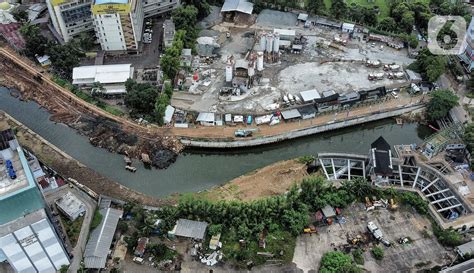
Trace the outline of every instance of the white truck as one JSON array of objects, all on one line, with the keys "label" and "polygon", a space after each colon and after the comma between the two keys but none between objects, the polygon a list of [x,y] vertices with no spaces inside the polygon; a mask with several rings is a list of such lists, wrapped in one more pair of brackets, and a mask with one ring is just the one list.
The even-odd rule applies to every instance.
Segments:
[{"label": "white truck", "polygon": [[374,237],[377,240],[383,244],[388,247],[391,246],[391,243],[387,240],[383,238],[383,234],[381,230],[376,226],[374,222],[370,221],[367,226],[367,227],[369,231]]}]

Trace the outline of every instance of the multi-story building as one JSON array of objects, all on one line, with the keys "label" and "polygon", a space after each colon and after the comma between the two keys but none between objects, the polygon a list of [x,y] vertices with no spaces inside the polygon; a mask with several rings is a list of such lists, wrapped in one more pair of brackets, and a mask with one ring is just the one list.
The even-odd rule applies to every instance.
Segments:
[{"label": "multi-story building", "polygon": [[180,0],[141,0],[143,1],[143,5],[144,13],[145,18],[172,11],[174,9],[180,5]]},{"label": "multi-story building", "polygon": [[85,31],[89,31],[93,30],[93,22],[91,10],[91,6],[92,0],[47,0],[47,5],[51,20],[54,28],[62,38],[66,42],[70,40],[75,36]]},{"label": "multi-story building", "polygon": [[474,68],[474,54],[473,50],[474,46],[474,16],[471,20],[470,24],[466,32],[465,38],[462,47],[461,52],[462,52],[459,56],[459,57],[464,64],[466,68],[469,72],[472,72]]},{"label": "multi-story building", "polygon": [[92,6],[92,10],[96,34],[103,50],[108,51],[137,51],[139,42],[141,41],[144,15],[143,10],[142,0],[95,0]]},{"label": "multi-story building", "polygon": [[48,217],[47,209],[42,195],[37,186],[27,160],[12,131],[8,130],[0,132],[0,206],[1,210],[0,217],[0,262],[7,261],[15,272],[33,272],[50,273],[57,272],[62,266],[70,263],[62,242]]}]

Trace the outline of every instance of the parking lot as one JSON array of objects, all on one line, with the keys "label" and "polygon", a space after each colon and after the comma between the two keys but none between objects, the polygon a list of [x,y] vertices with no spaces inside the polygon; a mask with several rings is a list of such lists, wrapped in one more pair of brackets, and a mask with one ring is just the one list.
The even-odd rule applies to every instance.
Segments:
[{"label": "parking lot", "polygon": [[[313,270],[318,270],[322,255],[328,251],[348,249],[347,237],[365,233],[368,238],[372,238],[367,233],[367,222],[372,221],[382,230],[384,238],[391,242],[392,247],[386,247],[381,244],[379,246],[383,248],[385,253],[383,260],[377,262],[371,255],[370,250],[376,242],[374,240],[363,246],[365,263],[364,268],[370,272],[407,272],[413,269],[429,268],[449,262],[449,257],[454,257],[453,252],[447,250],[438,243],[432,234],[430,220],[409,210],[400,208],[396,211],[390,211],[386,209],[380,209],[376,211],[366,212],[364,204],[358,203],[342,211],[347,223],[342,225],[335,224],[318,228],[318,234],[310,235],[301,235],[297,240],[293,261],[298,267],[306,272]],[[401,245],[397,242],[400,237],[409,237],[413,243]]]}]

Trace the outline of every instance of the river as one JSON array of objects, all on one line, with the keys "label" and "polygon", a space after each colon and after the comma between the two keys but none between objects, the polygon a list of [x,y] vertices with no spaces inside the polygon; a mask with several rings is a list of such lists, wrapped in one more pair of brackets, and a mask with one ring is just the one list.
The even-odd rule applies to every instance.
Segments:
[{"label": "river", "polygon": [[135,161],[134,165],[138,169],[136,173],[131,173],[123,169],[123,156],[92,146],[86,137],[80,135],[74,130],[62,124],[56,124],[49,120],[49,113],[34,102],[23,102],[11,96],[8,90],[0,87],[0,109],[4,111],[27,126],[41,136],[85,165],[127,187],[152,196],[161,197],[177,192],[190,192],[203,190],[226,182],[245,173],[275,162],[298,157],[304,155],[314,155],[320,152],[336,152],[367,153],[371,142],[381,135],[392,145],[401,144],[420,143],[430,132],[427,127],[414,124],[397,125],[392,119],[379,121],[275,144],[259,147],[223,151],[201,150],[186,150],[184,154],[179,155],[175,163],[165,170],[145,169],[139,161]]}]

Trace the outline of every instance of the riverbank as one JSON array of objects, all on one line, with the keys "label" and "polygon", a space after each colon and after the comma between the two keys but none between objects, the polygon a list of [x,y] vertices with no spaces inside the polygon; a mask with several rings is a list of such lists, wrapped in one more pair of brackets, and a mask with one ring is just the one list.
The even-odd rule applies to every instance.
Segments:
[{"label": "riverbank", "polygon": [[50,79],[51,76],[45,73],[29,60],[18,56],[4,47],[0,47],[0,85],[15,91],[14,95],[22,100],[33,100],[50,112],[52,121],[64,123],[74,129],[80,134],[88,137],[91,144],[109,151],[127,155],[133,158],[141,159],[143,153],[149,157],[153,166],[161,169],[166,168],[176,161],[177,156],[185,147],[166,130],[156,130],[136,124],[129,120],[114,116],[97,107],[82,100],[70,91],[58,85]]},{"label": "riverbank", "polygon": [[16,134],[18,140],[21,145],[36,155],[38,159],[54,169],[59,173],[65,177],[69,177],[88,187],[97,193],[128,201],[137,202],[141,204],[152,206],[160,206],[166,204],[172,204],[172,200],[164,200],[148,196],[124,186],[106,177],[87,167],[56,147],[40,136],[4,112],[0,111],[0,131],[9,128],[13,128]]},{"label": "riverbank", "polygon": [[231,180],[225,184],[199,193],[193,194],[194,197],[199,198],[212,200],[241,201],[250,201],[266,197],[283,194],[289,190],[293,185],[298,184],[302,181],[304,177],[308,176],[306,164],[295,159],[280,161],[264,167],[250,172]]}]

